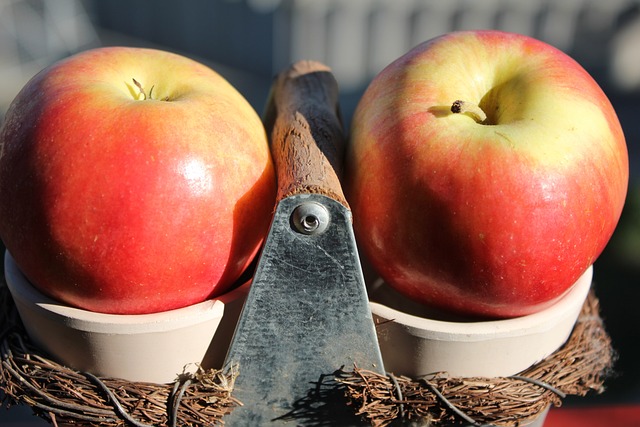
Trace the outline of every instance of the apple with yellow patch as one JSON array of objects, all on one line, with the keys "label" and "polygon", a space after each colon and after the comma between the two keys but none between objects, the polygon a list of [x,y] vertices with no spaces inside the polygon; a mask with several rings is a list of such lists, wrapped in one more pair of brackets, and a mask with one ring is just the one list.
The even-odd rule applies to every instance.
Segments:
[{"label": "apple with yellow patch", "polygon": [[387,283],[418,302],[470,315],[494,317],[511,317],[533,313],[546,307],[562,296],[603,251],[619,220],[628,185],[628,157],[624,135],[612,105],[596,82],[576,61],[548,44],[525,36],[497,31],[468,31],[448,34],[421,44],[389,65],[372,81],[355,110],[347,159],[346,190],[354,215],[354,226],[360,249]]},{"label": "apple with yellow patch", "polygon": [[10,107],[0,133],[0,236],[24,273],[39,290],[60,301],[79,308],[106,313],[133,314],[157,312],[187,306],[224,292],[237,281],[254,257],[267,232],[275,202],[275,176],[264,128],[258,115],[240,93],[215,71],[193,60],[172,53],[149,49],[115,47],[90,50],[63,60],[40,72],[23,88]]}]

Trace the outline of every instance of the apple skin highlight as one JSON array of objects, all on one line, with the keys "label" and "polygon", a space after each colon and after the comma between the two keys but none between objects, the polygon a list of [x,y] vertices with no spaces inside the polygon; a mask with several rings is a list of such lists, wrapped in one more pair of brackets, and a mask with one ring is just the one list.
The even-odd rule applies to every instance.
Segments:
[{"label": "apple skin highlight", "polygon": [[[496,31],[454,32],[418,46],[385,68],[369,85],[354,114],[347,158],[346,193],[354,214],[354,226],[360,249],[387,283],[418,302],[470,315],[503,318],[529,314],[545,308],[559,298],[600,255],[616,227],[625,200],[628,181],[628,158],[624,136],[612,105],[591,76],[569,56],[546,44],[528,37]],[[482,124],[468,114],[451,113],[451,105],[458,99],[477,104],[488,115]]]},{"label": "apple skin highlight", "polygon": [[[118,314],[137,314],[164,311],[197,303],[228,290],[250,264],[267,232],[275,201],[275,175],[262,122],[247,101],[223,78],[208,67],[181,56],[156,50],[129,48],[104,48],[84,52],[55,64],[34,77],[12,103],[1,132],[2,153],[0,159],[0,230],[3,241],[23,271],[39,290],[60,301],[87,310]],[[152,96],[144,100],[133,78]]]}]

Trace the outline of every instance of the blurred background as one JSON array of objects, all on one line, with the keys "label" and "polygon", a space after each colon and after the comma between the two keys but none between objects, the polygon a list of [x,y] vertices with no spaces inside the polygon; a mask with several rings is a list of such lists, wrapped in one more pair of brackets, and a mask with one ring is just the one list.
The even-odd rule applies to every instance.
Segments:
[{"label": "blurred background", "polygon": [[[591,73],[609,96],[620,118],[626,136],[631,162],[631,182],[626,207],[616,233],[605,251],[596,263],[594,285],[601,302],[603,317],[619,354],[615,376],[607,382],[608,388],[604,394],[565,401],[565,405],[605,405],[613,403],[640,403],[640,195],[640,0],[251,0],[110,0],[0,0],[0,120],[13,98],[30,77],[51,63],[76,52],[104,45],[147,46],[177,52],[208,64],[229,80],[252,104],[258,112],[262,112],[273,75],[297,59],[316,59],[331,66],[341,87],[341,105],[347,127],[357,102],[370,79],[389,63],[420,42],[452,30],[494,28],[530,35],[558,47],[576,59]],[[9,411],[0,408],[0,426],[33,426],[45,424],[31,416],[28,408],[13,408]]]}]

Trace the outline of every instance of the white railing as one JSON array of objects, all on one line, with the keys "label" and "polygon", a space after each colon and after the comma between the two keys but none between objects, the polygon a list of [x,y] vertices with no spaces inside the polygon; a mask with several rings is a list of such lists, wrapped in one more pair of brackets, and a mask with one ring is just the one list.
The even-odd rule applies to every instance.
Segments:
[{"label": "white railing", "polygon": [[[261,6],[266,10],[275,10],[281,20],[275,19],[274,68],[279,69],[297,59],[310,58],[323,61],[332,67],[343,88],[359,87],[391,61],[422,41],[453,30],[491,28],[522,33],[541,39],[567,52],[574,52],[585,66],[597,66],[597,61],[610,60],[615,63],[616,50],[624,47],[616,45],[619,19],[624,13],[640,6],[639,0],[246,0],[256,7]],[[636,33],[635,45],[640,45],[640,32]],[[640,71],[640,55],[637,60],[636,68]],[[279,25],[288,19],[288,25]]]}]

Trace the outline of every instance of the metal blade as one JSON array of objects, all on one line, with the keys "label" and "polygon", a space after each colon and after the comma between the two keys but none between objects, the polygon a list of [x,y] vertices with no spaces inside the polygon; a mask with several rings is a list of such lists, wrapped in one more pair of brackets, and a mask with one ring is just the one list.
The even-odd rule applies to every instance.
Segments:
[{"label": "metal blade", "polygon": [[226,365],[237,368],[239,375],[235,381],[234,394],[244,405],[223,419],[227,425],[259,426],[264,425],[352,425],[359,424],[341,398],[340,391],[330,374],[342,367],[351,368],[355,365],[384,373],[382,361],[351,224],[351,211],[331,198],[315,194],[298,194],[280,201],[226,360]]}]

